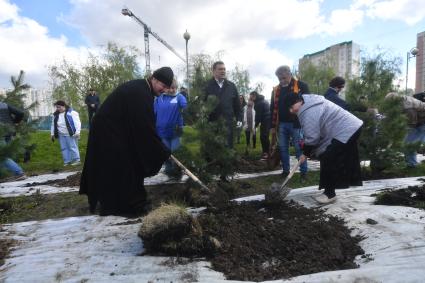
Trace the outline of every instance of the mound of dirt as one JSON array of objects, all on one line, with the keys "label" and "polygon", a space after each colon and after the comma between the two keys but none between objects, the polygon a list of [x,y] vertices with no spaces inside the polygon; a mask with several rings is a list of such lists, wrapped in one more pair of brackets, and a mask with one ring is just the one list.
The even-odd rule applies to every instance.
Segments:
[{"label": "mound of dirt", "polygon": [[418,186],[409,186],[405,189],[397,189],[399,190],[389,189],[374,195],[376,199],[374,203],[380,205],[387,205],[406,206],[418,208],[425,209],[425,184]]},{"label": "mound of dirt", "polygon": [[170,241],[170,245],[164,244],[162,250],[146,250],[150,254],[163,254],[194,257],[205,257],[211,261],[214,269],[224,273],[228,280],[246,280],[255,281],[274,280],[318,272],[353,268],[357,267],[353,261],[356,255],[364,253],[358,244],[362,238],[358,236],[354,237],[350,235],[351,230],[346,227],[342,219],[328,215],[317,209],[308,209],[292,203],[267,204],[263,202],[250,202],[241,204],[231,203],[219,209],[208,208],[196,218],[203,232],[190,233],[184,236],[180,234]]}]

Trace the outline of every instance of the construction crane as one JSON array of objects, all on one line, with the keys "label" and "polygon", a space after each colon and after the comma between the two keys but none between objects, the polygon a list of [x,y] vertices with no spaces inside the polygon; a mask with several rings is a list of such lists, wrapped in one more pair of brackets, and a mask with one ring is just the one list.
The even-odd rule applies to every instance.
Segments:
[{"label": "construction crane", "polygon": [[131,11],[127,8],[123,8],[121,12],[123,15],[131,17],[139,24],[144,27],[144,37],[145,53],[146,67],[146,71],[149,75],[151,73],[150,62],[149,36],[150,33],[153,36],[160,42],[165,46],[179,58],[184,62],[186,63],[186,59],[184,59],[181,55],[177,53],[177,51],[164,40],[156,33],[152,31],[150,27],[140,19]]}]

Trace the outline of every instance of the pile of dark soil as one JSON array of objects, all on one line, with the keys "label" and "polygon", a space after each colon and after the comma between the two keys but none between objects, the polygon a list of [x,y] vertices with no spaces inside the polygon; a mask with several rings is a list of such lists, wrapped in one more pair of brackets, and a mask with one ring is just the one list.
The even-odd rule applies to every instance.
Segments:
[{"label": "pile of dark soil", "polygon": [[202,230],[202,234],[198,230],[182,237],[180,233],[173,239],[171,234],[168,238],[169,242],[162,245],[147,245],[151,248],[145,252],[152,254],[164,254],[176,256],[205,257],[211,261],[214,269],[224,273],[228,280],[248,280],[255,281],[274,280],[325,271],[356,268],[356,264],[352,262],[356,255],[363,254],[363,250],[358,245],[362,238],[360,236],[352,237],[349,230],[342,219],[328,215],[317,209],[308,209],[292,203],[267,204],[263,202],[250,202],[241,204],[231,203],[219,209],[209,208],[196,218]]},{"label": "pile of dark soil", "polygon": [[425,209],[425,184],[418,186],[409,186],[405,189],[397,189],[399,190],[389,189],[373,195],[376,197],[375,204],[382,205],[406,206],[418,208]]},{"label": "pile of dark soil", "polygon": [[58,187],[79,187],[80,183],[81,176],[81,172],[76,172],[78,173],[69,176],[65,179],[47,180],[49,181],[41,182],[37,182],[29,183],[25,184],[25,187],[30,187],[38,185],[50,185]]},{"label": "pile of dark soil", "polygon": [[255,173],[267,171],[270,171],[270,168],[268,166],[266,161],[259,160],[255,160],[244,158],[240,158],[238,161],[237,165],[237,169],[238,173]]}]

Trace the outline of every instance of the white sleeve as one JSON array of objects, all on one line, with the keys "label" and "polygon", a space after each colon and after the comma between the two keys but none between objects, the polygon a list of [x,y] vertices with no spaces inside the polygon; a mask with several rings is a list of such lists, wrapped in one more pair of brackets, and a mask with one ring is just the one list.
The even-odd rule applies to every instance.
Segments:
[{"label": "white sleeve", "polygon": [[72,111],[71,114],[73,119],[74,125],[76,129],[76,134],[80,134],[81,130],[81,123],[78,112],[74,111]]},{"label": "white sleeve", "polygon": [[54,136],[54,119],[55,119],[54,115],[52,115],[51,130],[51,136]]}]

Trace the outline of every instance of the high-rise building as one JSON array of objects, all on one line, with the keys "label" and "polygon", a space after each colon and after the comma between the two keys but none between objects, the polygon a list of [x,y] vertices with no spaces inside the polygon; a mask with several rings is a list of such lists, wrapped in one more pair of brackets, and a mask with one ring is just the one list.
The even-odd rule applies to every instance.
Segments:
[{"label": "high-rise building", "polygon": [[36,104],[34,108],[30,109],[30,113],[33,118],[36,118],[48,116],[52,114],[54,109],[53,108],[52,94],[51,90],[45,89],[38,89],[30,88],[22,91],[26,94],[24,101],[26,108],[35,102]]},{"label": "high-rise building", "polygon": [[354,77],[359,76],[360,72],[360,49],[359,45],[354,43],[351,41],[347,41],[327,47],[326,49],[310,54],[304,55],[299,61],[300,70],[303,64],[311,63],[316,66],[326,63],[333,67],[336,75],[344,77],[346,79],[351,79]]},{"label": "high-rise building", "polygon": [[418,33],[417,36],[417,43],[416,47],[418,48],[418,53],[416,56],[416,74],[415,93],[425,92],[425,37],[425,30],[424,32]]}]

